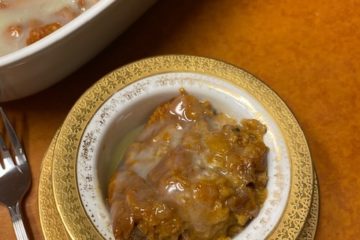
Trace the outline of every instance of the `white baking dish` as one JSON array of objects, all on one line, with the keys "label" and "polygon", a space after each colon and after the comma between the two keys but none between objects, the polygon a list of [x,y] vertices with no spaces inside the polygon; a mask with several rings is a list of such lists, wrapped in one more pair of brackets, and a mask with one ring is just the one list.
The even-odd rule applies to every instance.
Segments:
[{"label": "white baking dish", "polygon": [[95,55],[124,30],[153,4],[157,0],[100,0],[99,2],[69,23],[48,36],[31,45],[4,56],[0,56],[0,102],[21,98],[33,94],[50,86],[64,78],[83,64]]}]

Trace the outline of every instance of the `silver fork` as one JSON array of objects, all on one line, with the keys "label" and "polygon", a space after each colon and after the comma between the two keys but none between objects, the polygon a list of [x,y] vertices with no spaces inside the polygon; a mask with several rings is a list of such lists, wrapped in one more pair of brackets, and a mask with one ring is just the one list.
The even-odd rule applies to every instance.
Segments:
[{"label": "silver fork", "polygon": [[0,133],[0,152],[3,162],[3,167],[0,159],[0,202],[8,207],[12,220],[17,239],[22,240],[28,240],[29,238],[22,219],[21,208],[21,202],[26,192],[28,191],[31,184],[31,175],[27,160],[21,145],[11,124],[1,107],[0,108],[0,114],[10,142],[13,155],[10,152],[5,143]]}]

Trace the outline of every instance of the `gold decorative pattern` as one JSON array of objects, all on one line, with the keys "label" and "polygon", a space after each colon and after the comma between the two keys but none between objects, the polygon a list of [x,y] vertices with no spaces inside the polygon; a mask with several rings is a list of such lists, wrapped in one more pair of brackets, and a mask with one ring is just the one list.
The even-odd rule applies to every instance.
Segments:
[{"label": "gold decorative pattern", "polygon": [[235,84],[255,97],[268,111],[278,124],[285,138],[289,152],[291,163],[291,188],[287,206],[279,223],[267,239],[293,239],[297,238],[303,227],[309,212],[313,190],[313,172],[310,153],[303,133],[293,115],[282,100],[268,87],[250,74],[231,65],[218,61],[201,57],[185,56],[164,56],[145,59],[125,66],[109,74],[103,78],[87,91],[77,102],[67,117],[59,134],[57,146],[54,153],[53,170],[53,184],[55,198],[59,212],[67,230],[73,239],[101,239],[101,235],[97,231],[86,214],[81,202],[76,182],[76,160],[81,137],[87,123],[86,119],[90,119],[102,103],[113,94],[128,84],[152,75],[167,72],[195,72],[215,76]]},{"label": "gold decorative pattern", "polygon": [[301,233],[298,238],[298,240],[311,240],[315,239],[316,231],[318,222],[319,206],[319,193],[318,182],[315,171],[314,173],[314,177],[315,175],[314,182],[312,202],[312,203],[309,214],[303,229]]},{"label": "gold decorative pattern", "polygon": [[58,213],[56,208],[55,201],[53,193],[52,180],[52,168],[53,154],[57,137],[58,132],[53,139],[43,159],[42,164],[40,179],[38,196],[40,220],[43,233],[45,240],[68,240],[69,238],[64,226]]}]

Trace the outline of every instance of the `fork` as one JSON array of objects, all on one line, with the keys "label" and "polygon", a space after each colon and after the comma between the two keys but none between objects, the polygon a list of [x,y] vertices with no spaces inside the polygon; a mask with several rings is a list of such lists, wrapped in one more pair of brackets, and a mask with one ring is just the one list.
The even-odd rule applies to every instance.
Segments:
[{"label": "fork", "polygon": [[21,208],[21,202],[26,192],[28,191],[31,184],[31,175],[28,163],[20,142],[14,130],[2,108],[0,106],[0,114],[9,139],[11,144],[12,155],[7,147],[3,138],[0,133],[0,152],[3,162],[3,167],[0,160],[0,203],[3,203],[9,210],[12,220],[16,236],[18,240],[28,240],[29,238],[24,224],[22,219]]}]

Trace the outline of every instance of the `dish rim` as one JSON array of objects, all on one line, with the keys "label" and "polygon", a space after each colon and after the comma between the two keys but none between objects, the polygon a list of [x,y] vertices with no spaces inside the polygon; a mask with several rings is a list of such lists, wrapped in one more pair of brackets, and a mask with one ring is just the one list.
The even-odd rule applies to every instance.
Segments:
[{"label": "dish rim", "polygon": [[96,3],[88,9],[66,24],[52,33],[37,41],[29,45],[9,53],[2,56],[0,56],[0,69],[24,59],[31,57],[33,55],[45,50],[52,45],[55,44],[78,29],[80,28],[92,19],[99,14],[110,5],[116,1],[114,0],[101,0]]},{"label": "dish rim", "polygon": [[[226,63],[212,59],[200,57],[181,55],[167,55],[143,59],[120,68],[108,74],[89,89],[83,95],[76,103],[65,120],[58,137],[57,146],[54,153],[54,158],[62,161],[53,161],[53,183],[56,205],[65,226],[70,235],[74,238],[84,235],[91,238],[102,238],[98,231],[90,232],[85,229],[93,228],[81,204],[76,178],[76,165],[77,149],[80,144],[81,135],[88,122],[84,120],[83,116],[92,116],[105,101],[117,91],[138,79],[165,72],[174,72],[179,71],[209,74],[238,85],[243,81],[241,86],[252,95],[263,105],[278,124],[288,146],[291,165],[291,186],[287,205],[278,224],[268,237],[268,239],[274,239],[280,237],[295,239],[301,231],[308,215],[311,204],[314,180],[311,156],[304,134],[291,111],[275,92],[262,82],[245,71]],[[81,226],[74,224],[74,219],[88,221]],[[70,211],[75,207],[80,208],[76,214]],[[77,146],[71,143],[77,142]]]}]

